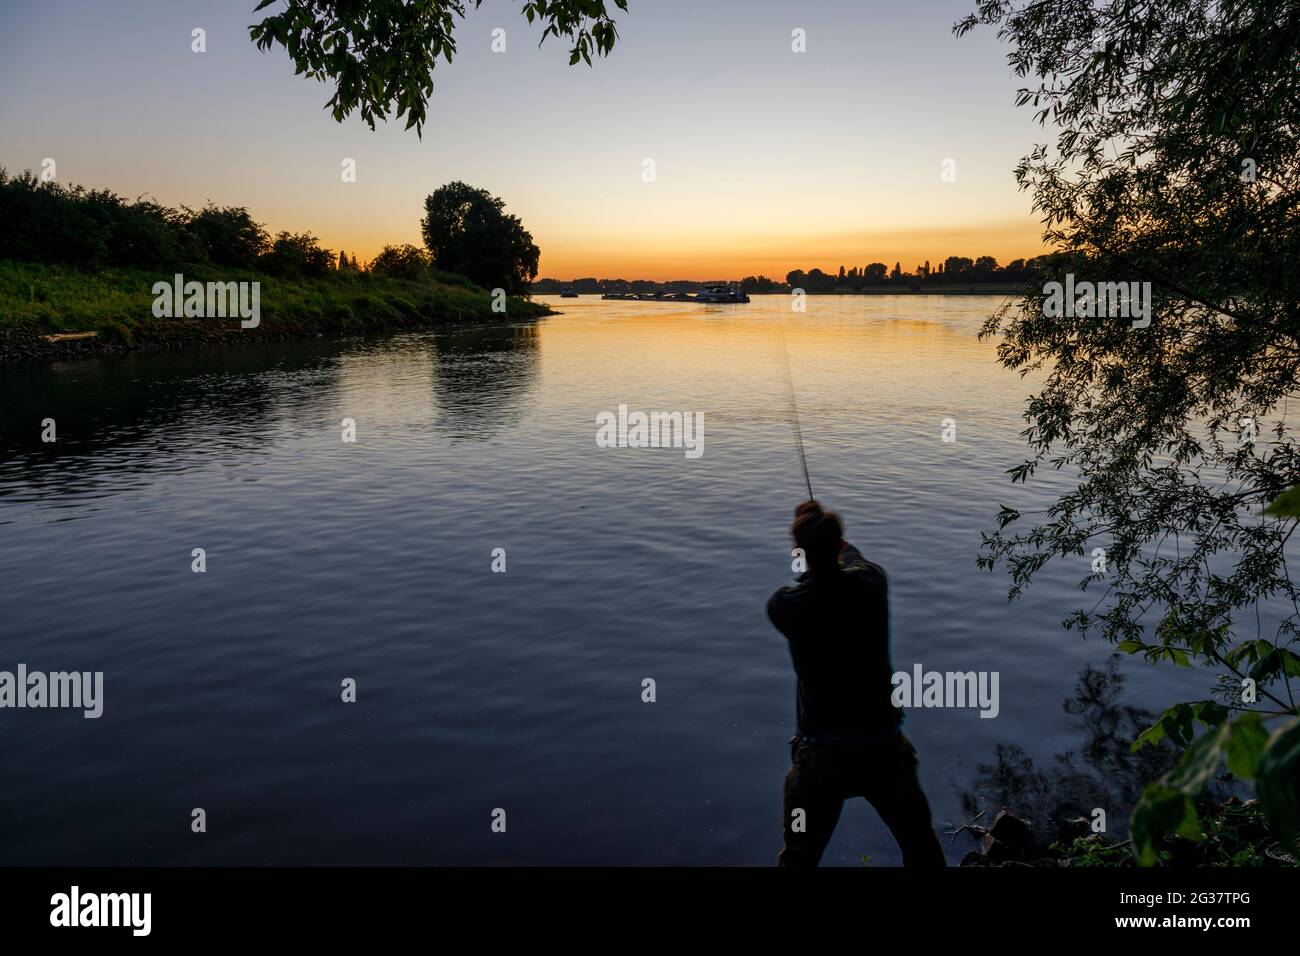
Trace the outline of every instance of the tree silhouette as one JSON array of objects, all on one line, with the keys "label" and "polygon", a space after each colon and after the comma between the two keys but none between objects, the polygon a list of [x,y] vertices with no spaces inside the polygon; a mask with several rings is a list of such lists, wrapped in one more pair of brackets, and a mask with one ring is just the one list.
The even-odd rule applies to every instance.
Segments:
[{"label": "tree silhouette", "polygon": [[430,264],[429,255],[421,248],[408,244],[400,245],[385,245],[370,263],[368,268],[369,272],[393,277],[414,280],[427,276]]},{"label": "tree silhouette", "polygon": [[[339,123],[355,110],[373,130],[377,119],[387,119],[390,114],[407,117],[406,127],[421,132],[433,86],[432,73],[440,58],[450,63],[457,49],[453,35],[457,19],[465,17],[469,0],[283,0],[285,9],[249,27],[251,38],[263,52],[277,45],[286,48],[298,72],[321,81],[334,81],[337,89],[327,104]],[[528,0],[521,8],[529,23],[543,23],[543,41],[548,35],[573,39],[569,62],[573,64],[610,53],[618,34],[605,0]],[[628,0],[612,0],[613,7],[626,12]],[[278,0],[261,0],[254,12],[262,10]],[[476,9],[483,0],[472,0]]]},{"label": "tree silhouette", "polygon": [[[1134,839],[1144,863],[1154,860],[1153,838],[1164,830],[1196,831],[1193,796],[1225,753],[1235,775],[1249,779],[1258,771],[1258,793],[1279,833],[1300,842],[1300,731],[1294,683],[1300,679],[1300,588],[1288,570],[1286,548],[1297,518],[1261,512],[1300,475],[1300,443],[1286,411],[1300,375],[1300,270],[1285,265],[1300,257],[1300,72],[1295,69],[1300,10],[1293,0],[1181,0],[1081,5],[1070,0],[986,0],[954,29],[959,35],[983,23],[1012,44],[1009,61],[1030,83],[1017,96],[1054,130],[1055,148],[1037,144],[1016,169],[1055,250],[1042,276],[1052,284],[1078,280],[1148,289],[1140,316],[1086,309],[1059,315],[1045,287],[1005,305],[984,325],[1007,368],[1046,371],[1042,385],[1025,406],[1027,459],[1008,471],[1013,481],[1029,481],[1039,469],[1072,476],[1071,487],[1022,525],[1015,509],[1003,508],[996,531],[984,536],[982,565],[1007,567],[1015,597],[1053,557],[1071,561],[1100,544],[1109,554],[1104,594],[1072,614],[1066,625],[1097,630],[1121,651],[1180,666],[1205,665],[1217,672],[1216,699],[1178,705],[1165,713],[1149,733],[1189,745],[1197,722],[1210,728],[1186,751],[1180,773],[1152,784],[1134,816]],[[1289,716],[1267,747],[1265,722]],[[1264,619],[1259,602],[1268,596],[1283,610]],[[1247,678],[1258,700],[1241,692]]]},{"label": "tree silhouette", "polygon": [[426,216],[421,222],[422,234],[433,263],[437,268],[464,275],[485,289],[504,288],[510,295],[527,295],[532,280],[536,277],[540,251],[518,218],[504,212],[504,202],[485,191],[458,181],[444,185],[425,199]]}]

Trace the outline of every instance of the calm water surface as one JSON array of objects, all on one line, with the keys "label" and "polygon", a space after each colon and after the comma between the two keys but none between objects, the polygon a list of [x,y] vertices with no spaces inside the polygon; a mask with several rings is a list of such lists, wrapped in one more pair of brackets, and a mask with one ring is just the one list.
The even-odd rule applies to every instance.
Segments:
[{"label": "calm water surface", "polygon": [[[999,300],[982,297],[811,298],[807,315],[782,315],[789,300],[774,297],[738,307],[609,302],[555,299],[563,314],[534,323],[324,345],[267,347],[196,356],[134,356],[0,370],[0,669],[103,670],[106,708],[98,721],[70,711],[0,710],[0,864],[771,864],[777,849],[795,689],[784,643],[764,617],[767,595],[792,577],[786,527],[803,488],[787,416],[783,317],[816,495],[846,516],[847,536],[890,573],[895,668],[1000,671],[1001,714],[990,720],[971,710],[910,710],[908,721],[938,825],[964,820],[957,795],[1000,742],[1017,744],[1042,761],[1079,743],[1078,725],[1061,707],[1084,664],[1106,659],[1108,646],[1059,628],[1068,611],[1096,600],[1077,591],[1088,565],[1049,568],[1021,602],[1007,605],[1005,576],[977,571],[973,560],[1000,504],[1038,508],[1062,489],[1060,477],[1012,488],[1003,472],[1021,461],[1020,414],[1031,384],[1001,368],[975,331]],[[597,449],[596,414],[619,407],[705,412],[705,455],[689,461],[679,449]],[[872,811],[862,802],[848,806],[825,862],[897,864],[898,851]],[[1153,709],[1205,695],[1204,674],[1126,665],[1133,703]],[[208,833],[189,832],[193,807],[207,810]],[[358,703],[340,702],[340,681],[356,678]],[[57,420],[57,444],[39,442],[43,418]],[[191,573],[191,549],[206,548],[207,573]],[[507,573],[490,573],[492,549],[506,549]],[[492,809],[507,810],[507,833],[490,832]],[[657,703],[641,703],[642,678],[657,681]],[[356,420],[356,444],[341,442],[341,419]],[[956,420],[957,442],[940,441],[941,419]]]}]

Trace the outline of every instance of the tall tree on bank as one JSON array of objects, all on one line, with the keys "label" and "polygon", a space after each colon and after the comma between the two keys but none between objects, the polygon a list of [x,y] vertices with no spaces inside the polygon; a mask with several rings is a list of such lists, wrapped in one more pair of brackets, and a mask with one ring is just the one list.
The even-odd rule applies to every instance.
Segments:
[{"label": "tall tree on bank", "polygon": [[[1026,408],[1028,459],[1010,472],[1013,482],[1028,481],[1043,466],[1066,473],[1078,483],[1020,531],[1022,514],[1004,506],[997,532],[984,536],[982,566],[1006,565],[1014,598],[1051,559],[1073,560],[1104,547],[1106,562],[1082,581],[1105,590],[1093,608],[1074,613],[1066,627],[1096,628],[1123,651],[1178,665],[1210,667],[1218,681],[1212,698],[1170,709],[1143,738],[1190,744],[1178,769],[1149,787],[1133,818],[1134,846],[1142,863],[1155,862],[1161,833],[1199,834],[1194,798],[1224,760],[1238,778],[1254,778],[1277,836],[1295,842],[1300,834],[1300,733],[1295,698],[1300,669],[1300,594],[1288,570],[1286,548],[1298,522],[1284,507],[1265,514],[1264,507],[1300,478],[1300,456],[1287,412],[1300,370],[1300,72],[1296,68],[1300,7],[1292,0],[984,0],[954,31],[990,25],[1013,47],[1008,58],[1017,75],[1033,79],[1017,96],[1056,128],[1054,145],[1038,145],[1015,171],[1045,223],[1045,239],[1060,252],[1046,266],[1046,281],[1150,282],[1154,300],[1149,325],[1054,308],[1044,288],[1002,307],[981,333],[998,339],[1001,363],[1044,380]],[[1260,614],[1262,598],[1295,612]],[[1197,721],[1208,729],[1193,744]]]},{"label": "tall tree on bank", "polygon": [[434,267],[463,275],[485,289],[504,288],[509,295],[526,295],[538,269],[539,250],[518,217],[505,213],[503,200],[462,182],[452,182],[441,187],[425,199],[426,216],[421,220],[422,234]]},{"label": "tall tree on bank", "polygon": [[[249,27],[251,38],[262,51],[282,45],[295,64],[296,72],[323,82],[334,81],[336,89],[326,106],[339,123],[355,110],[373,130],[377,119],[407,116],[406,129],[414,126],[419,136],[427,115],[427,102],[433,90],[433,72],[440,58],[450,63],[457,49],[453,35],[458,19],[463,20],[471,0],[261,0],[254,12],[279,4],[284,8]],[[573,40],[568,62],[592,64],[592,55],[603,56],[611,51],[619,35],[608,8],[627,11],[627,0],[527,0],[521,10],[529,24],[543,24],[542,39],[552,36]],[[483,0],[472,0],[475,9]]]}]

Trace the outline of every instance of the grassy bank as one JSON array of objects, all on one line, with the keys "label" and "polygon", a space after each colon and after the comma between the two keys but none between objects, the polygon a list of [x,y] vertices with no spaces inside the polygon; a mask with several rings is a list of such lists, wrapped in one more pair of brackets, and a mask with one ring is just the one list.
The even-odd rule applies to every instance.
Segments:
[{"label": "grassy bank", "polygon": [[547,306],[521,299],[509,298],[505,314],[493,313],[491,294],[458,277],[443,274],[416,281],[345,270],[319,278],[285,278],[223,267],[199,266],[180,268],[187,282],[260,282],[260,324],[254,329],[241,329],[239,318],[155,318],[153,284],[172,281],[172,271],[125,269],[80,270],[71,266],[0,261],[0,360],[129,350],[188,349],[246,342],[376,334],[424,328],[459,321],[501,321],[549,314]]}]

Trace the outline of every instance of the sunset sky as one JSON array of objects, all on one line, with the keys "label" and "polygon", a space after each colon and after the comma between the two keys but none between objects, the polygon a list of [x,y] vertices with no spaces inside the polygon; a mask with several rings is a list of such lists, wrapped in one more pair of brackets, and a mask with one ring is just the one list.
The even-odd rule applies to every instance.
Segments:
[{"label": "sunset sky", "polygon": [[[298,76],[282,49],[260,54],[247,36],[256,0],[16,0],[0,13],[0,161],[12,173],[55,159],[59,179],[176,205],[244,205],[270,230],[312,231],[330,248],[369,258],[385,243],[418,242],[424,196],[456,178],[501,196],[542,249],[540,276],[715,279],[900,261],[906,269],[950,255],[994,255],[1000,262],[1041,253],[1040,226],[1013,180],[1013,166],[1043,134],[1013,99],[1018,84],[1005,63],[1005,50],[987,30],[956,40],[950,25],[974,6],[974,0],[925,0],[896,4],[838,0],[631,0],[614,54],[591,68],[567,66],[567,44],[541,37],[519,14],[521,0],[488,0],[459,26],[456,62],[439,66],[423,140],[397,122],[371,131],[355,116],[339,125],[322,108],[333,88]],[[345,157],[357,160],[358,182],[343,183],[340,174]],[[195,26],[207,31],[207,53],[190,51]],[[807,53],[791,52],[791,30],[806,30]],[[490,52],[494,27],[506,29],[506,53]],[[942,182],[942,163],[955,159],[957,182]],[[656,182],[642,181],[645,159],[654,160]]]}]

